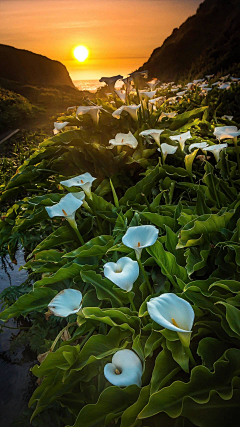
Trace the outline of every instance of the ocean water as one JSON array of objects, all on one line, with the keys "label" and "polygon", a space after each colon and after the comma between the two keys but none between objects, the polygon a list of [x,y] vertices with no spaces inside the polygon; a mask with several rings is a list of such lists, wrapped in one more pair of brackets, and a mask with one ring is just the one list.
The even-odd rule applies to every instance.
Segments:
[{"label": "ocean water", "polygon": [[[98,80],[74,80],[73,82],[76,87],[80,90],[85,90],[89,91],[93,93],[96,92],[99,87],[101,87],[105,86],[105,83],[98,82],[100,81]],[[118,89],[122,86],[122,82],[121,81],[117,81],[116,84],[116,88]]]}]

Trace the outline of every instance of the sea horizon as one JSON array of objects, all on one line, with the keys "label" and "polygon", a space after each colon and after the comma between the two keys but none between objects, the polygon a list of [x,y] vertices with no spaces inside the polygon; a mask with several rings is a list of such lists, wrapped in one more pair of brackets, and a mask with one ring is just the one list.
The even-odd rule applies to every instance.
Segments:
[{"label": "sea horizon", "polygon": [[[88,80],[73,80],[74,85],[80,90],[83,91],[88,91],[94,93],[96,92],[98,88],[106,86],[104,82],[101,82],[97,79],[90,79]],[[119,84],[117,81],[116,84],[116,88],[118,88],[119,89],[122,85],[119,80]]]}]

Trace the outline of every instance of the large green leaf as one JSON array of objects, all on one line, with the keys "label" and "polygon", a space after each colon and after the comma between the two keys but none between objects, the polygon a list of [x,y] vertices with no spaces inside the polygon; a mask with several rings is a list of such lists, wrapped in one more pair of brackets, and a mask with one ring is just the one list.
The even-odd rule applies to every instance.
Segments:
[{"label": "large green leaf", "polygon": [[41,289],[36,289],[27,294],[23,295],[12,305],[1,313],[0,314],[0,320],[6,321],[13,317],[19,317],[20,315],[25,316],[30,313],[36,310],[41,312],[43,309],[47,309],[47,306],[57,293],[58,292],[48,288],[39,288]]},{"label": "large green leaf", "polygon": [[224,401],[231,399],[233,394],[231,382],[235,375],[238,375],[240,364],[240,349],[232,349],[227,350],[223,358],[215,363],[215,368],[214,372],[210,372],[205,366],[198,366],[192,369],[190,381],[186,383],[181,381],[175,381],[168,387],[166,387],[153,394],[150,398],[149,402],[139,415],[138,417],[142,419],[150,417],[162,411],[166,413],[173,418],[175,418],[181,415],[184,410],[186,416],[189,402],[195,402],[196,406],[196,409],[203,404],[207,404],[210,400],[212,395],[219,394]]},{"label": "large green leaf", "polygon": [[186,269],[178,265],[175,257],[172,253],[165,251],[162,244],[158,240],[152,247],[147,248],[147,252],[153,257],[161,269],[162,274],[163,274],[170,280],[172,284],[176,286],[175,276],[181,280],[186,283],[189,281]]},{"label": "large green leaf", "polygon": [[113,246],[114,240],[111,236],[107,235],[102,235],[104,236],[99,236],[94,238],[90,240],[85,244],[77,249],[64,255],[64,257],[71,258],[79,257],[84,258],[82,257],[98,256],[102,256]]}]

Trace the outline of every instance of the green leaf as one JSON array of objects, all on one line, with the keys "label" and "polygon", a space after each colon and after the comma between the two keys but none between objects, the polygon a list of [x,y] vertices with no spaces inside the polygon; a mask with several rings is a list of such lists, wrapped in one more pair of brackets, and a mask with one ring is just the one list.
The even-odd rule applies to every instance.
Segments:
[{"label": "green leaf", "polygon": [[210,372],[205,366],[198,366],[192,369],[191,374],[190,381],[186,383],[181,381],[174,381],[171,385],[160,390],[151,396],[149,402],[138,417],[142,419],[148,418],[162,411],[166,413],[173,418],[179,417],[183,411],[187,414],[188,402],[192,401],[198,404],[197,408],[203,404],[208,403],[213,393],[215,394],[218,392],[224,400],[229,400],[232,396],[232,387],[230,384],[235,374],[238,374],[240,366],[240,350],[236,349],[230,349],[225,352],[225,356],[214,364],[214,372]]},{"label": "green leaf", "polygon": [[114,386],[109,387],[102,392],[97,403],[93,404],[86,405],[80,412],[73,427],[104,427],[106,418],[110,414],[118,414],[126,410],[130,406],[138,399],[140,388],[135,385],[132,385],[122,389],[120,387]]},{"label": "green leaf", "polygon": [[202,243],[206,240],[211,240],[212,236],[227,226],[228,223],[234,214],[234,210],[230,212],[225,212],[218,214],[208,214],[202,215],[196,219],[194,219],[187,224],[180,232],[180,238],[178,243],[177,248],[181,248],[186,247],[198,245]]},{"label": "green leaf", "polygon": [[70,258],[81,257],[81,258],[95,256],[103,256],[112,246],[114,242],[114,241],[112,237],[108,235],[102,235],[104,236],[99,236],[94,238],[90,240],[85,244],[77,249],[64,255],[64,257]]},{"label": "green leaf", "polygon": [[188,278],[186,270],[182,267],[177,264],[175,256],[171,253],[164,250],[163,246],[158,240],[154,245],[148,248],[147,247],[147,252],[154,258],[161,269],[162,274],[164,274],[176,287],[175,280],[175,276],[181,279],[184,283],[188,282]]},{"label": "green leaf", "polygon": [[169,217],[171,216],[166,216],[160,215],[156,213],[143,212],[141,215],[143,216],[153,224],[156,225],[156,226],[164,229],[166,225],[167,226],[173,229],[174,225],[174,218]]},{"label": "green leaf", "polygon": [[116,287],[111,281],[105,278],[103,279],[101,275],[97,274],[93,271],[82,271],[81,274],[82,280],[87,283],[91,283],[95,287],[99,300],[110,300],[114,307],[121,307],[127,300],[129,303],[128,294],[121,289]]},{"label": "green leaf", "polygon": [[0,314],[0,320],[5,321],[13,317],[18,317],[21,315],[25,317],[28,314],[34,311],[42,311],[43,309],[47,309],[47,306],[57,293],[58,292],[48,288],[39,288],[41,289],[36,289],[27,294],[23,295],[12,305],[1,313]]},{"label": "green leaf", "polygon": [[140,319],[132,314],[131,310],[127,308],[111,309],[103,309],[96,307],[92,307],[88,308],[83,308],[82,312],[85,318],[94,321],[105,323],[112,327],[119,327],[123,330],[128,330],[134,334],[139,331],[140,323]]}]

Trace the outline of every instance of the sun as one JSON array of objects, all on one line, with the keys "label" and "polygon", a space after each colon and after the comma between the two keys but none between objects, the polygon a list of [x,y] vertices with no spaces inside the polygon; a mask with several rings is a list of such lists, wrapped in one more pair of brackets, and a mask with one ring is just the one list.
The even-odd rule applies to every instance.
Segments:
[{"label": "sun", "polygon": [[88,50],[85,46],[80,45],[75,48],[74,49],[73,53],[75,57],[79,62],[83,62],[87,59],[89,55],[89,51]]}]

